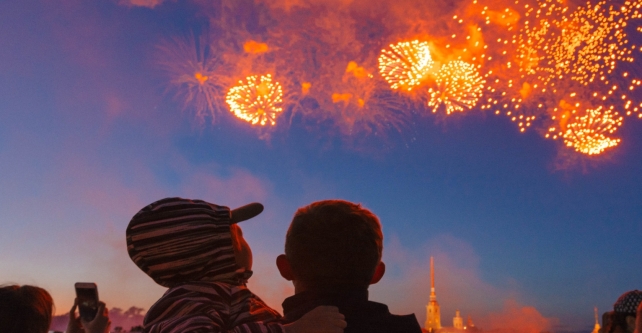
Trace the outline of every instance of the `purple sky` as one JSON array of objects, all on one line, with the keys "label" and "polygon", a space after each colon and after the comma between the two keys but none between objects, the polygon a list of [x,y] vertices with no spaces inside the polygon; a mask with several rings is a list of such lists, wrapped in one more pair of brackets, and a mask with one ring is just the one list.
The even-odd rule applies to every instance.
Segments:
[{"label": "purple sky", "polygon": [[[370,288],[372,300],[387,303],[395,313],[415,313],[423,326],[429,293],[429,256],[435,256],[437,295],[442,307],[442,322],[449,326],[457,308],[483,328],[498,328],[509,319],[535,329],[592,330],[594,305],[604,313],[623,292],[640,288],[642,271],[642,121],[629,117],[620,131],[623,142],[606,155],[590,159],[580,157],[532,131],[522,135],[507,118],[486,114],[476,109],[463,116],[437,121],[432,116],[416,118],[409,130],[382,138],[364,135],[346,138],[344,133],[294,118],[289,128],[263,141],[251,127],[225,114],[214,123],[197,124],[189,107],[183,111],[154,62],[158,42],[193,30],[212,9],[199,1],[141,2],[136,6],[114,1],[48,1],[29,0],[0,2],[0,189],[0,283],[34,284],[48,289],[55,299],[57,315],[69,311],[74,297],[73,284],[78,281],[96,281],[100,296],[110,307],[147,309],[165,292],[133,264],[126,253],[124,232],[130,218],[145,205],[166,196],[198,198],[233,207],[257,200],[265,205],[265,212],[242,226],[255,255],[255,273],[249,287],[280,312],[280,302],[294,291],[279,275],[273,262],[282,251],[285,232],[296,208],[319,199],[339,198],[362,203],[382,219],[385,237],[384,259],[389,269],[382,281]],[[576,162],[560,170],[560,165],[571,160]]]}]

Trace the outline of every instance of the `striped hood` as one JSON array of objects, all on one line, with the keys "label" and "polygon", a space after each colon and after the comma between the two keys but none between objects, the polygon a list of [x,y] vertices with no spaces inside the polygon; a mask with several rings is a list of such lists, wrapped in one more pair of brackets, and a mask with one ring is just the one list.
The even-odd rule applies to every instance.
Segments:
[{"label": "striped hood", "polygon": [[202,281],[236,281],[243,282],[252,274],[236,264],[230,228],[231,220],[231,212],[229,208],[202,201],[178,198],[167,198],[155,202],[141,209],[131,220],[126,231],[126,238],[128,254],[135,264],[158,284],[170,288],[187,282]]}]

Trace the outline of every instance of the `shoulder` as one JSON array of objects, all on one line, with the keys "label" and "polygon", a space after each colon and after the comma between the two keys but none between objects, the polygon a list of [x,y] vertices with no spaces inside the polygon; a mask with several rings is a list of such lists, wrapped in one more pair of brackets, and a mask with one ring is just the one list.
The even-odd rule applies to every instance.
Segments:
[{"label": "shoulder", "polygon": [[414,314],[402,315],[396,315],[389,312],[388,307],[384,304],[368,301],[368,307],[370,310],[367,316],[370,318],[370,323],[373,324],[373,333],[378,331],[385,332],[391,331],[402,333],[421,333],[422,331],[420,326]]},{"label": "shoulder", "polygon": [[408,315],[391,315],[391,323],[397,328],[396,332],[413,333],[421,333],[422,330],[414,314],[410,314]]}]

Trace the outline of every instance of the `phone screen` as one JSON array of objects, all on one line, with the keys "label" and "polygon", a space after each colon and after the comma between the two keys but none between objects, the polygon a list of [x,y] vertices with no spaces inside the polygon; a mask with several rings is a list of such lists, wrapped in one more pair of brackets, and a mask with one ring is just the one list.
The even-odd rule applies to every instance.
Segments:
[{"label": "phone screen", "polygon": [[76,293],[78,301],[78,305],[79,313],[80,317],[86,321],[90,321],[94,319],[96,315],[98,306],[98,297],[97,288],[95,284],[91,283],[77,283],[75,287],[76,287]]}]

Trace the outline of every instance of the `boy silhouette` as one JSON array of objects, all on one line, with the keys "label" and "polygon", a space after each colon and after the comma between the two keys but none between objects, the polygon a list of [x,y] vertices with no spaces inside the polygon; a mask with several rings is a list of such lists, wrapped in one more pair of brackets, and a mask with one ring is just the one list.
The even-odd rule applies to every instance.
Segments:
[{"label": "boy silhouette", "polygon": [[383,245],[383,236],[379,220],[373,213],[357,204],[340,200],[317,201],[296,211],[286,236],[285,254],[278,256],[276,263],[281,275],[294,284],[295,295],[286,299],[283,304],[285,323],[296,321],[317,306],[324,305],[337,306],[347,322],[345,333],[376,332],[422,333],[414,314],[401,316],[391,314],[386,305],[368,300],[368,287],[381,279],[385,272],[385,264],[381,261]]}]

